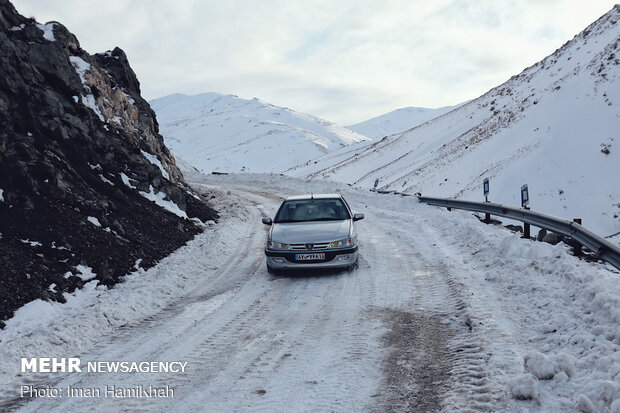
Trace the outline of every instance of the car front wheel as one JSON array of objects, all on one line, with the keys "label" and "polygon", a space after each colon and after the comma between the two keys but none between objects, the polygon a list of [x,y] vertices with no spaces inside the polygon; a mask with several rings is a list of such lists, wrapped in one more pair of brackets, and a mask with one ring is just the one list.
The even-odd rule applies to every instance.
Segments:
[{"label": "car front wheel", "polygon": [[276,276],[280,274],[281,273],[277,270],[273,268],[267,264],[267,270],[270,275],[272,275]]}]

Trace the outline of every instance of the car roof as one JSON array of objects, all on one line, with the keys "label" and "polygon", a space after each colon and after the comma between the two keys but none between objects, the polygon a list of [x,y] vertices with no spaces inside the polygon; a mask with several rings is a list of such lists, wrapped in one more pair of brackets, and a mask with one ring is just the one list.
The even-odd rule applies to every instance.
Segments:
[{"label": "car roof", "polygon": [[338,198],[338,199],[342,198],[340,194],[333,193],[331,194],[309,194],[293,196],[286,198],[286,201],[291,200],[317,199],[331,199]]}]

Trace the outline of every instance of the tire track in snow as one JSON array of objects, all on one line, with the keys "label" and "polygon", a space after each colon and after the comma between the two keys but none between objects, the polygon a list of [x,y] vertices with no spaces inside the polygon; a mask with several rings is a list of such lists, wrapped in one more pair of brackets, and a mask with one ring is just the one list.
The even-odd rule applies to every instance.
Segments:
[{"label": "tire track in snow", "polygon": [[[381,291],[380,298],[375,304],[388,330],[383,336],[383,344],[389,352],[383,364],[384,378],[382,386],[374,396],[374,405],[368,407],[374,412],[401,412],[436,411],[440,405],[448,378],[448,363],[445,350],[447,339],[451,333],[450,328],[437,315],[437,310],[449,311],[453,307],[439,281],[411,243],[411,233],[406,231],[401,235],[400,230],[393,225],[392,217],[388,211],[377,211],[369,216],[371,224],[366,227],[370,254],[376,260],[369,264],[377,271],[385,273],[384,282],[389,282],[399,292],[396,296],[391,289]],[[434,304],[438,309],[428,308]]]},{"label": "tire track in snow", "polygon": [[[452,366],[450,372],[452,383],[442,403],[450,410],[463,411],[494,411],[506,409],[509,402],[509,396],[505,390],[508,386],[503,382],[504,378],[497,376],[498,372],[489,367],[489,361],[493,356],[498,342],[505,348],[506,341],[511,341],[512,337],[504,333],[496,324],[494,312],[482,302],[470,300],[472,293],[459,281],[453,272],[451,264],[453,260],[449,251],[442,246],[443,240],[435,239],[436,234],[432,233],[427,226],[420,225],[418,229],[427,241],[433,242],[431,249],[427,247],[424,253],[425,259],[430,260],[429,264],[444,281],[454,304],[454,314],[442,314],[450,320],[456,333],[448,343],[449,356]],[[513,344],[507,348],[514,348]]]},{"label": "tire track in snow", "polygon": [[[244,380],[253,379],[266,387],[274,380],[273,375],[289,378],[298,385],[281,385],[277,392],[254,385],[249,390],[265,390],[264,394],[253,400],[252,411],[270,411],[286,406],[286,410],[303,411],[323,410],[343,406],[343,411],[349,410],[343,398],[343,389],[332,384],[344,382],[345,392],[355,393],[356,389],[341,378],[355,379],[356,370],[362,371],[368,368],[356,369],[354,362],[359,364],[361,359],[373,359],[375,350],[368,342],[376,341],[376,333],[368,332],[365,323],[372,322],[376,324],[376,314],[362,315],[362,321],[357,320],[365,311],[362,307],[373,301],[376,290],[376,279],[368,272],[362,284],[355,278],[363,276],[357,271],[353,273],[327,272],[320,276],[276,278],[273,282],[279,283],[278,290],[303,286],[303,290],[299,293],[290,291],[282,298],[289,299],[289,293],[298,298],[298,306],[286,306],[276,326],[286,325],[286,333],[272,350],[258,355],[243,373]],[[324,341],[330,341],[339,348],[340,354],[325,357],[321,356],[326,346]],[[299,376],[299,364],[312,366],[302,380]],[[309,394],[313,402],[312,408],[307,405]],[[368,284],[372,285],[371,292],[364,291]],[[300,391],[299,385],[306,387],[305,391]],[[307,355],[313,355],[311,360],[307,360]]]},{"label": "tire track in snow", "polygon": [[[490,356],[487,344],[502,333],[493,324],[493,314],[480,307],[473,309],[463,285],[459,283],[445,263],[450,261],[450,256],[435,244],[428,248],[432,237],[427,226],[415,220],[408,219],[407,228],[398,227],[394,222],[401,222],[407,214],[382,209],[376,218],[377,225],[384,227],[375,231],[389,233],[392,239],[397,239],[401,243],[407,239],[409,252],[400,253],[390,258],[401,262],[402,270],[411,272],[411,285],[402,287],[414,290],[413,305],[415,309],[413,317],[418,317],[416,334],[427,337],[427,341],[411,340],[410,345],[417,347],[419,352],[436,352],[429,358],[436,358],[439,363],[445,358],[450,367],[446,370],[440,365],[436,370],[445,374],[445,384],[435,389],[438,393],[433,395],[439,403],[432,403],[428,400],[418,400],[430,389],[420,388],[420,377],[426,377],[419,369],[428,368],[428,363],[420,363],[419,357],[415,352],[408,357],[402,345],[396,347],[398,363],[412,365],[408,377],[401,378],[404,382],[396,383],[391,381],[388,373],[387,385],[392,387],[387,390],[388,397],[383,396],[379,401],[385,404],[376,411],[386,408],[391,411],[417,411],[436,410],[447,406],[449,410],[466,411],[485,411],[501,409],[507,398],[501,386],[493,385],[495,379],[489,376],[487,362]],[[442,321],[446,326],[442,329],[421,315]],[[439,338],[444,346],[433,346],[431,341]],[[397,251],[402,250],[391,240],[385,240]],[[394,364],[388,362],[388,368],[394,369]],[[435,331],[433,335],[423,329]],[[409,389],[408,397],[403,388]],[[436,377],[440,383],[443,377]],[[432,381],[427,387],[434,387]],[[479,328],[484,320],[484,328]]]},{"label": "tire track in snow", "polygon": [[[351,386],[347,389],[346,380],[353,381],[355,373],[350,371],[356,366],[350,362],[368,346],[363,332],[356,336],[353,330],[357,329],[350,313],[357,315],[357,308],[349,303],[343,309],[341,295],[350,296],[350,287],[355,285],[352,275],[345,273],[328,273],[321,276],[295,277],[283,277],[276,280],[279,290],[294,289],[295,293],[290,295],[294,304],[283,302],[283,312],[277,305],[271,311],[281,315],[270,329],[279,327],[283,330],[275,343],[271,343],[272,348],[258,354],[243,372],[242,378],[231,386],[238,389],[245,382],[246,394],[255,393],[252,401],[252,411],[322,411],[340,406],[343,412],[348,410],[345,401],[347,392],[353,393],[355,389]],[[213,406],[227,411],[223,406],[240,406],[233,402]],[[338,353],[326,352],[326,346],[338,346]],[[257,391],[265,391],[260,396]],[[308,400],[312,400],[312,405],[308,405]],[[337,387],[334,383],[343,383]],[[230,407],[233,411],[239,408]]]},{"label": "tire track in snow", "polygon": [[[198,261],[207,270],[205,282],[197,286],[193,294],[180,298],[151,316],[131,325],[119,327],[113,336],[106,335],[81,358],[87,360],[179,360],[178,347],[179,340],[191,341],[198,323],[207,321],[213,312],[233,298],[238,289],[250,278],[263,260],[261,247],[264,231],[258,215],[250,210],[251,222],[239,236],[240,241],[228,257],[232,258],[215,268],[211,263]],[[161,408],[166,399],[118,399],[104,398],[91,400],[90,399],[33,399],[28,403],[28,399],[20,399],[12,409],[22,405],[26,411],[57,410],[61,405],[64,409],[81,411],[89,407],[98,411],[115,411],[145,409],[147,411]],[[78,375],[59,377],[46,376],[37,381],[36,385],[65,386],[69,384],[75,387],[97,387],[103,389],[106,384],[113,383],[120,388],[124,383],[127,387],[142,384],[180,386],[187,382],[186,377],[175,375],[166,375],[155,377],[142,374],[134,375],[82,373]],[[198,311],[187,311],[192,305],[196,305]],[[209,306],[213,307],[211,312],[206,311]],[[160,271],[166,271],[165,265]],[[257,254],[251,254],[254,249]],[[191,319],[185,320],[185,315]]]},{"label": "tire track in snow", "polygon": [[325,272],[299,277],[273,277],[266,272],[263,255],[264,229],[259,219],[267,211],[275,211],[281,198],[255,190],[235,186],[229,191],[248,205],[244,226],[228,259],[216,269],[206,262],[202,264],[209,277],[196,291],[135,326],[128,326],[93,350],[93,359],[156,359],[189,361],[186,375],[82,377],[82,386],[114,382],[119,385],[141,383],[176,387],[176,399],[102,400],[57,403],[36,401],[30,408],[34,411],[61,407],[66,410],[119,411],[343,411],[413,411],[445,409],[463,411],[501,410],[503,394],[496,394],[495,378],[486,367],[490,345],[499,333],[492,328],[492,315],[481,303],[472,303],[467,291],[457,280],[446,248],[426,246],[433,242],[433,234],[427,224],[407,213],[390,211],[374,201],[360,227],[360,259],[357,270],[350,272]]},{"label": "tire track in snow", "polygon": [[[450,294],[459,297],[454,300],[459,303],[455,309],[463,315],[455,317],[457,333],[448,343],[449,356],[452,366],[450,371],[451,375],[452,386],[445,396],[444,405],[449,405],[451,409],[455,408],[460,411],[482,411],[501,410],[504,395],[501,390],[493,386],[494,379],[489,376],[488,361],[491,355],[488,353],[487,346],[498,332],[490,325],[492,318],[492,314],[481,314],[480,309],[474,310],[460,298],[466,291],[454,279],[449,269],[443,262],[436,266],[436,270],[444,277],[450,289]],[[481,324],[483,319],[486,326],[482,329],[478,328]]]}]

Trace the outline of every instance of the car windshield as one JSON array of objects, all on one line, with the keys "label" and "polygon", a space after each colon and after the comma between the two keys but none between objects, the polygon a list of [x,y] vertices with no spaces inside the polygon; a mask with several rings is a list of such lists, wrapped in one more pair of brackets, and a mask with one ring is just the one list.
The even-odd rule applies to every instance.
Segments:
[{"label": "car windshield", "polygon": [[274,220],[275,223],[319,221],[341,220],[350,219],[350,215],[342,200],[337,198],[333,199],[313,199],[291,200],[285,201],[281,206]]}]

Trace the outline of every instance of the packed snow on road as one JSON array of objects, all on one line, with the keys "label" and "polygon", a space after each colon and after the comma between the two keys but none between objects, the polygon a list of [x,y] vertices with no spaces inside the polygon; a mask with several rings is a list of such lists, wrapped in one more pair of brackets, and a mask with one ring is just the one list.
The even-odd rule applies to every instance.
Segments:
[{"label": "packed snow on road", "polygon": [[[566,244],[552,245],[524,239],[501,226],[485,225],[468,212],[448,211],[418,203],[414,197],[383,195],[333,182],[296,179],[277,175],[244,174],[220,176],[188,175],[193,186],[212,200],[222,215],[220,224],[206,223],[208,229],[147,272],[139,268],[111,290],[91,280],[84,289],[66,295],[66,304],[36,300],[19,309],[0,334],[0,409],[22,411],[250,411],[254,412],[381,411],[620,411],[620,287],[618,270],[601,262],[589,263],[572,256]],[[359,222],[360,258],[356,269],[340,271],[312,271],[274,276],[267,273],[264,257],[266,230],[260,218],[274,215],[283,197],[297,193],[343,193],[353,209],[367,217]],[[45,357],[80,358],[82,372],[21,372],[21,360]],[[89,362],[126,362],[125,369],[88,370]],[[61,397],[48,396],[55,389]]]}]

